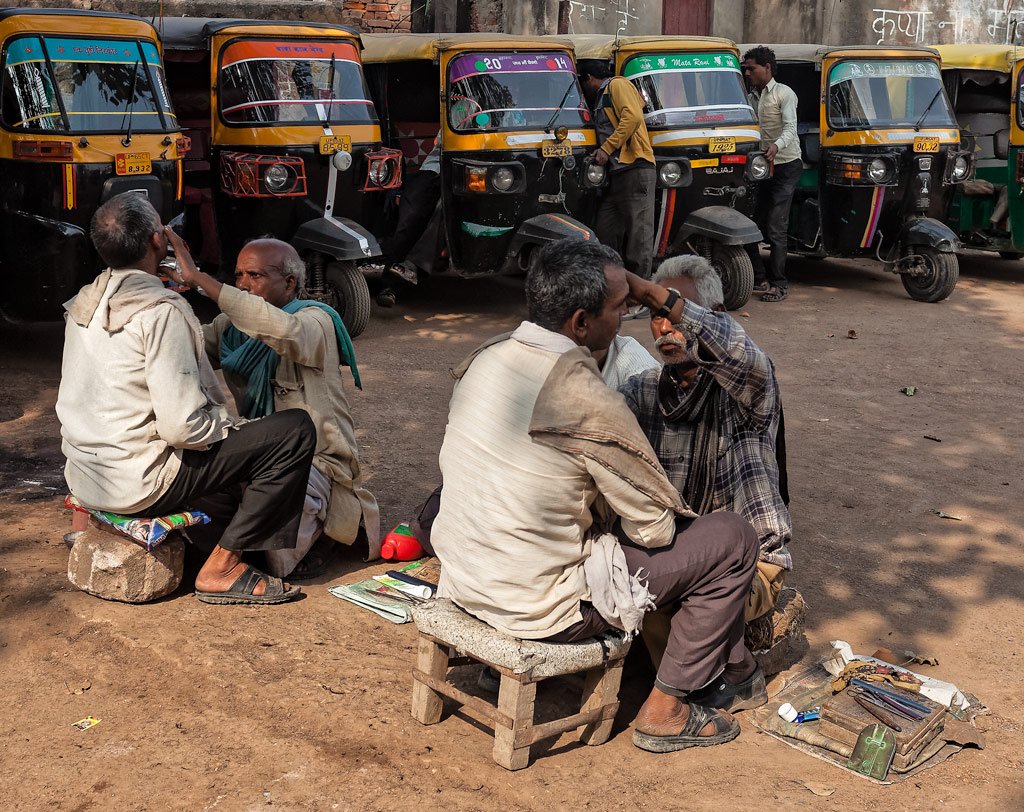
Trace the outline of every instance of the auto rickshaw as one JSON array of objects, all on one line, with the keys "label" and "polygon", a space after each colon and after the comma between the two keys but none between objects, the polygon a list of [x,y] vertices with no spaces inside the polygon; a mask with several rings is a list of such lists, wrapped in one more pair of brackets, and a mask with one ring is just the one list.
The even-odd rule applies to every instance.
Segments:
[{"label": "auto rickshaw", "polygon": [[440,208],[445,256],[429,270],[466,277],[528,270],[535,246],[568,236],[597,240],[587,225],[596,207],[596,191],[606,180],[605,169],[587,157],[596,147],[596,134],[577,79],[571,44],[565,40],[484,34],[368,34],[364,36],[364,63],[386,135],[405,152],[408,170],[414,170],[438,139],[441,159]]},{"label": "auto rickshaw", "polygon": [[726,39],[691,36],[645,36],[579,35],[571,37],[578,58],[610,59],[614,73],[630,78],[645,100],[644,115],[657,162],[656,258],[694,252],[707,258],[721,275],[726,308],[741,308],[750,297],[754,281],[753,269],[744,245],[761,241],[762,235],[750,216],[753,199],[748,195],[750,182],[768,177],[770,166],[760,149],[756,116],[748,102],[736,44]]},{"label": "auto rickshaw", "polygon": [[0,260],[5,282],[0,308],[7,318],[22,320],[60,319],[63,303],[94,277],[101,264],[87,233],[95,209],[112,196],[132,190],[146,195],[166,223],[181,210],[182,158],[186,147],[167,97],[157,33],[148,21],[129,15],[58,9],[0,8],[2,83],[0,87]]},{"label": "auto rickshaw", "polygon": [[164,36],[170,91],[192,145],[186,168],[188,214],[192,215],[186,234],[201,235],[198,257],[229,270],[245,241],[269,234],[293,244],[307,263],[307,294],[336,308],[351,335],[361,334],[369,319],[371,297],[360,265],[380,254],[380,246],[368,226],[382,204],[384,191],[401,184],[401,152],[382,146],[379,122],[367,92],[360,62],[361,37],[352,28],[322,23],[187,18],[165,19]]},{"label": "auto rickshaw", "polygon": [[777,45],[778,79],[792,88],[798,97],[798,126],[805,171],[794,196],[790,225],[790,250],[814,256],[875,257],[888,270],[899,274],[907,292],[916,300],[935,303],[948,297],[958,281],[958,239],[945,223],[956,186],[970,177],[974,163],[970,152],[960,148],[960,134],[941,80],[938,52],[924,47],[864,46],[833,48],[811,45]]},{"label": "auto rickshaw", "polygon": [[1021,122],[1012,112],[1019,108],[1017,86],[1024,52],[1007,45],[936,45],[942,60],[943,79],[957,119],[964,146],[973,151],[976,167],[975,177],[957,189],[948,222],[967,247],[997,252],[1005,259],[1020,259],[1024,254],[1024,201],[1021,184],[1022,171],[1016,159],[1010,161],[1010,152],[1017,153],[1024,140]]}]

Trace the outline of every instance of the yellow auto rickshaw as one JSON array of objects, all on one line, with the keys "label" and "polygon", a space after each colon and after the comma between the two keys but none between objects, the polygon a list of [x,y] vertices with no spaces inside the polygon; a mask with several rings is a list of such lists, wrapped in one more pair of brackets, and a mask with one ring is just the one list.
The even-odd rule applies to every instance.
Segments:
[{"label": "yellow auto rickshaw", "polygon": [[587,156],[596,148],[596,134],[578,82],[571,44],[563,39],[507,36],[499,34],[364,34],[364,63],[386,136],[405,153],[408,171],[415,171],[437,140],[440,146],[440,219],[444,237],[428,271],[469,276],[528,269],[535,246],[567,236],[597,239],[586,225],[596,207],[596,190],[605,183],[605,169]]},{"label": "yellow auto rickshaw", "polygon": [[382,146],[378,119],[364,80],[360,59],[361,37],[353,29],[333,24],[275,21],[168,18],[163,22],[170,91],[192,145],[187,164],[187,213],[191,215],[186,231],[201,260],[218,264],[226,275],[245,241],[269,234],[293,244],[307,263],[307,293],[337,309],[352,336],[361,333],[369,320],[370,298],[364,272],[365,264],[381,253],[370,227],[383,202],[383,192],[401,184],[401,153]]},{"label": "yellow auto rickshaw", "polygon": [[973,151],[976,168],[975,177],[957,189],[948,222],[966,247],[996,252],[1005,259],[1017,260],[1024,256],[1024,197],[1021,184],[1024,171],[1017,158],[1024,143],[1024,133],[1021,129],[1019,79],[1024,58],[1024,50],[1006,45],[936,45],[941,58],[944,82],[955,112],[964,146]]},{"label": "yellow auto rickshaw", "polygon": [[87,232],[94,211],[112,196],[132,190],[146,195],[166,223],[180,211],[183,191],[182,157],[187,149],[168,99],[158,38],[151,23],[130,15],[59,9],[0,9],[2,77],[0,89],[0,260],[5,280],[0,309],[7,318],[31,320],[59,319],[63,303],[95,275],[100,263]]},{"label": "yellow auto rickshaw", "polygon": [[960,147],[960,133],[941,79],[939,53],[924,47],[864,46],[833,48],[811,45],[773,45],[778,62],[778,80],[792,87],[798,98],[798,127],[804,163],[803,176],[794,196],[790,225],[790,249],[813,256],[874,257],[900,276],[908,295],[919,301],[936,302],[947,298],[955,287],[959,273],[957,254],[960,244],[956,234],[945,224],[956,187],[971,177],[973,155]]},{"label": "yellow auto rickshaw", "polygon": [[580,35],[571,37],[578,58],[608,59],[615,73],[631,79],[645,101],[644,114],[657,164],[656,258],[691,252],[706,257],[721,275],[726,308],[741,308],[750,296],[754,281],[753,267],[744,245],[761,241],[762,236],[752,218],[751,182],[768,177],[769,163],[760,149],[756,116],[747,99],[736,45],[732,41],[714,37]]}]

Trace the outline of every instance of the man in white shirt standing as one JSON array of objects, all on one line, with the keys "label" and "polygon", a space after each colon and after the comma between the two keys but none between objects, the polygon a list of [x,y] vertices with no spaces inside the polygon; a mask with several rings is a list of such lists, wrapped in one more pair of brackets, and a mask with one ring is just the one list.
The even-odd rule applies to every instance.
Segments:
[{"label": "man in white shirt standing", "polygon": [[755,292],[761,292],[764,302],[779,302],[786,298],[788,289],[785,267],[788,248],[788,231],[791,202],[802,172],[801,150],[797,130],[797,97],[791,88],[776,81],[777,65],[774,51],[765,46],[758,46],[744,53],[743,71],[750,88],[749,101],[757,116],[761,134],[761,147],[773,165],[772,175],[758,185],[755,219],[770,246],[770,259],[766,270],[757,243],[746,246],[755,271]]},{"label": "man in white shirt standing", "polygon": [[196,578],[196,596],[206,603],[279,603],[296,599],[302,591],[244,563],[243,552],[295,547],[316,440],[315,428],[306,411],[291,409],[236,426],[224,407],[225,399],[205,354],[201,328],[189,304],[178,294],[165,288],[157,274],[168,245],[167,230],[145,196],[131,191],[114,197],[96,211],[89,231],[100,257],[110,266],[68,303],[61,382],[55,408],[61,425],[66,480],[72,493],[86,507],[137,516],[161,516],[188,509],[210,513],[219,537]]},{"label": "man in white shirt standing", "polygon": [[[528,319],[511,334],[489,341],[459,367],[440,459],[445,490],[430,538],[443,566],[438,592],[495,628],[515,637],[569,643],[615,627],[635,633],[647,609],[671,607],[673,627],[654,687],[635,721],[634,743],[644,750],[663,752],[730,741],[740,733],[737,721],[715,707],[746,709],[767,701],[763,675],[743,643],[743,614],[757,555],[757,537],[747,520],[727,511],[698,517],[680,499],[622,397],[603,382],[591,353],[609,348],[629,297],[678,321],[684,302],[676,291],[669,291],[624,270],[620,256],[606,245],[565,239],[544,247],[527,279]],[[719,674],[726,685],[698,705],[687,696],[708,685]],[[628,597],[613,584],[629,579]]]}]

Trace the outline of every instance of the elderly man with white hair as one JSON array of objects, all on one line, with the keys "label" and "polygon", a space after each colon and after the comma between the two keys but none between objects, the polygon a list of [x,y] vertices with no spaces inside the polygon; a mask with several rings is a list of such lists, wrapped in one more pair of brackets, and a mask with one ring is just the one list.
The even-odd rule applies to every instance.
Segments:
[{"label": "elderly man with white hair", "polygon": [[[671,481],[686,502],[700,515],[724,510],[737,512],[753,524],[760,541],[759,560],[746,610],[748,623],[771,612],[782,588],[785,572],[793,567],[788,547],[792,532],[785,483],[781,476],[776,444],[782,413],[780,391],[771,359],[724,310],[721,279],[705,258],[687,255],[666,260],[636,298],[652,308],[651,331],[665,366],[633,376],[620,388]],[[727,696],[698,696],[695,701],[728,709],[736,696],[732,686],[711,685],[707,692],[724,691]],[[679,299],[683,300],[682,316],[675,322],[661,314]]]},{"label": "elderly man with white hair", "polygon": [[280,577],[311,578],[321,574],[334,550],[333,541],[351,545],[364,526],[371,558],[377,558],[380,546],[379,511],[375,498],[363,485],[353,422],[345,393],[341,367],[349,366],[356,386],[361,388],[351,341],[337,311],[322,303],[304,298],[305,265],[292,246],[274,238],[257,239],[242,247],[235,264],[235,286],[225,285],[195,268],[176,235],[169,235],[179,257],[180,280],[194,288],[201,288],[216,302],[222,311],[211,324],[203,325],[206,351],[214,367],[220,367],[242,418],[257,418],[287,409],[304,409],[316,426],[317,440],[296,547],[267,552],[267,570]]}]

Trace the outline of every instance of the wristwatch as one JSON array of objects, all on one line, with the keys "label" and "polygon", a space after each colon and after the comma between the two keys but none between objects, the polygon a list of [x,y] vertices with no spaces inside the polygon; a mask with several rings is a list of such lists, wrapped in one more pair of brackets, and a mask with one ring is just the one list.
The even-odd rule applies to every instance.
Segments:
[{"label": "wristwatch", "polygon": [[668,318],[672,309],[681,296],[680,292],[673,288],[668,288],[668,297],[663,305],[657,309],[652,309],[652,316],[663,318]]}]

